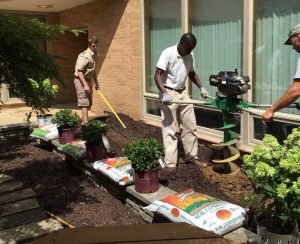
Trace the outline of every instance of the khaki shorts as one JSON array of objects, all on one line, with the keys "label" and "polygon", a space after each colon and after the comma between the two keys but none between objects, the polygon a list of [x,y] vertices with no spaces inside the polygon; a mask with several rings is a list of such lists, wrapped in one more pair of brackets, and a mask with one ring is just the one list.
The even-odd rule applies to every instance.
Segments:
[{"label": "khaki shorts", "polygon": [[83,86],[79,78],[75,78],[74,80],[75,88],[77,96],[77,100],[79,108],[80,107],[88,107],[92,106],[92,91],[91,82],[88,82],[89,88],[90,86],[91,93],[87,94],[84,90]]}]

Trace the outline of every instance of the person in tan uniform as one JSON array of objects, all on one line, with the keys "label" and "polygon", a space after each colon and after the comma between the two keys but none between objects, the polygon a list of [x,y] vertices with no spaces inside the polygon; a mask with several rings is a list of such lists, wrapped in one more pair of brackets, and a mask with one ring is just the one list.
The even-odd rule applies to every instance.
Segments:
[{"label": "person in tan uniform", "polygon": [[88,41],[88,47],[86,50],[79,54],[75,66],[74,81],[77,97],[78,107],[82,108],[81,109],[82,117],[82,123],[85,124],[89,121],[88,115],[88,111],[92,104],[92,90],[93,92],[92,79],[95,83],[95,89],[97,90],[99,89],[99,85],[95,71],[96,62],[97,54],[97,37],[91,36]]}]

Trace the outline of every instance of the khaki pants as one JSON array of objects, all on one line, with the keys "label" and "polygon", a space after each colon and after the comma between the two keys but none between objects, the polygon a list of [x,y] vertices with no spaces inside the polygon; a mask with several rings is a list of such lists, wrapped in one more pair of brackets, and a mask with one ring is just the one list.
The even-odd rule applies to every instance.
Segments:
[{"label": "khaki pants", "polygon": [[[173,104],[171,105],[162,105],[161,112],[162,110],[162,130],[163,140],[165,148],[165,162],[167,167],[176,167],[178,158],[177,138],[175,134],[178,125],[182,131],[181,138],[186,156],[186,160],[191,160],[197,158],[198,154],[198,139],[196,135],[196,121],[195,117],[194,108],[192,104],[186,105]],[[185,91],[179,92],[166,88],[167,92],[171,96],[173,100],[182,101],[190,101],[190,97],[188,91],[184,90]],[[162,96],[160,93],[160,98]]]}]

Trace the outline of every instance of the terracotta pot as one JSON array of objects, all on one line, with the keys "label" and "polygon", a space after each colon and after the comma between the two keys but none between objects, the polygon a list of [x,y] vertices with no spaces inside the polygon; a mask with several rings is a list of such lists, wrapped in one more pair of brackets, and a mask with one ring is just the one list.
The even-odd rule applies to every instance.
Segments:
[{"label": "terracotta pot", "polygon": [[59,136],[59,144],[65,144],[67,143],[75,140],[75,136],[76,128],[66,128],[64,129],[58,128]]},{"label": "terracotta pot", "polygon": [[[268,228],[262,223],[265,222],[263,218],[255,216],[255,220],[257,224],[257,229],[258,243],[261,244],[273,243],[275,244],[279,243],[284,244],[298,244],[299,242],[299,232],[297,224],[296,223],[292,229],[291,227],[291,232],[290,234],[286,234],[276,233],[275,231]],[[271,221],[270,219],[267,220]]]},{"label": "terracotta pot", "polygon": [[135,182],[135,190],[140,193],[149,193],[156,192],[159,188],[159,168],[158,168],[147,171],[135,171],[134,184]]},{"label": "terracotta pot", "polygon": [[105,147],[103,143],[102,143],[98,145],[86,145],[87,157],[89,163],[92,163],[98,160],[104,159],[107,158],[107,152]]}]

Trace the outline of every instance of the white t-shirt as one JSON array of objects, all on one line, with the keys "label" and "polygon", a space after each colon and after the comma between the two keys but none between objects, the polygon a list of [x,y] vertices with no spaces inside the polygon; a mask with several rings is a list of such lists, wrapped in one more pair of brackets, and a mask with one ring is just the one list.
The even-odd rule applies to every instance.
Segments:
[{"label": "white t-shirt", "polygon": [[177,45],[175,45],[164,50],[161,55],[157,63],[156,67],[165,71],[166,71],[166,76],[162,77],[164,84],[168,87],[175,89],[183,89],[185,86],[185,82],[189,73],[189,72],[194,71],[193,55],[192,53],[188,55],[183,57],[178,53],[177,49]]},{"label": "white t-shirt", "polygon": [[299,56],[297,63],[296,72],[294,78],[295,79],[300,79],[300,57]]}]

